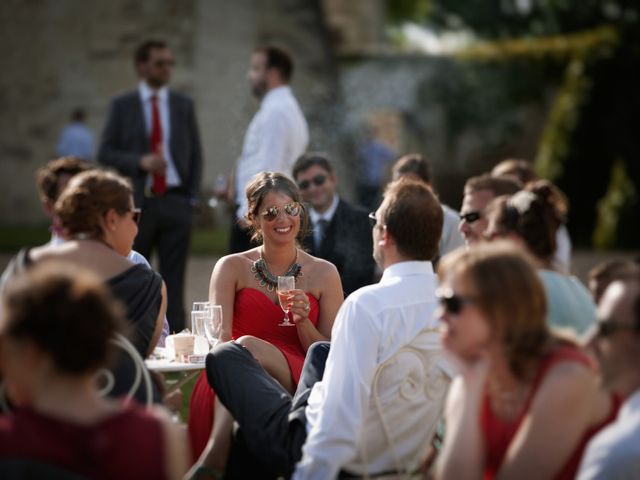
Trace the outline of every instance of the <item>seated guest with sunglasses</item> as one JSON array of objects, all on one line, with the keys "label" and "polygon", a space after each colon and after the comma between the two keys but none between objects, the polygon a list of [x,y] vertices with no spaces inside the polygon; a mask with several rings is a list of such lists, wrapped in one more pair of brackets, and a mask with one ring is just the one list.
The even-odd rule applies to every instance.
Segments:
[{"label": "seated guest with sunglasses", "polygon": [[[134,207],[132,189],[129,181],[114,172],[91,170],[76,175],[71,179],[55,204],[55,213],[60,220],[65,242],[59,245],[49,245],[20,251],[3,274],[3,281],[15,272],[26,269],[45,260],[54,259],[75,266],[86,268],[101,277],[114,295],[124,303],[127,309],[127,319],[132,328],[130,339],[143,359],[153,351],[161,334],[166,307],[165,294],[160,276],[144,265],[131,263],[127,258],[138,230],[140,210]],[[131,384],[131,368],[121,362],[116,370],[116,384],[111,393],[117,395],[124,393]],[[136,397],[142,401],[147,400],[141,387]]]},{"label": "seated guest with sunglasses", "polygon": [[[373,256],[384,272],[379,283],[361,288],[347,298],[337,314],[330,347],[327,342],[320,342],[309,349],[296,395],[272,380],[252,355],[236,341],[216,346],[207,357],[207,375],[224,409],[226,435],[231,436],[231,416],[237,423],[232,452],[228,462],[225,449],[213,443],[213,451],[220,450],[207,466],[216,470],[208,473],[229,478],[272,478],[293,475],[293,479],[335,479],[339,474],[357,478],[381,477],[406,478],[419,470],[424,461],[440,415],[449,380],[439,341],[439,326],[435,318],[437,281],[430,260],[436,255],[442,227],[442,209],[435,195],[424,183],[402,180],[388,186],[382,203],[374,215]],[[238,473],[245,465],[256,465],[260,473]],[[233,454],[236,448],[242,448],[243,456],[239,458]]]},{"label": "seated guest with sunglasses", "polygon": [[505,478],[573,479],[588,440],[601,428],[616,417],[617,403],[612,396],[598,388],[595,368],[589,356],[574,344],[553,335],[546,322],[546,305],[544,289],[531,259],[512,243],[498,242],[458,250],[443,258],[438,271],[442,287],[438,294],[442,304],[439,316],[446,326],[441,335],[444,346],[459,361],[460,373],[452,383],[445,409],[446,434],[436,469],[436,479]]},{"label": "seated guest with sunglasses", "polygon": [[616,280],[607,288],[598,306],[599,321],[597,330],[589,342],[600,366],[602,384],[606,388],[621,396],[625,399],[616,421],[603,430],[591,440],[584,455],[578,475],[578,480],[630,479],[637,478],[640,467],[640,365],[637,358],[640,353],[640,277],[636,271],[635,276],[629,275],[623,280]]},{"label": "seated guest with sunglasses", "polygon": [[[247,251],[226,256],[217,261],[212,273],[209,292],[209,301],[222,306],[223,318],[220,340],[226,342],[233,339],[253,356],[272,378],[289,393],[295,392],[307,349],[313,342],[329,339],[335,316],[343,300],[343,295],[339,276],[334,266],[305,252],[299,244],[307,229],[307,215],[300,202],[299,192],[292,180],[280,173],[264,172],[253,177],[246,189],[249,211],[247,221],[258,246]],[[212,433],[218,449],[230,439],[218,435],[219,410],[223,410],[203,373],[195,386],[190,400],[189,431],[195,459],[202,453]],[[295,326],[280,326],[284,315],[277,298],[278,276],[295,276],[295,287],[289,299],[291,320]],[[203,458],[208,458],[210,451],[203,453]]]},{"label": "seated guest with sunglasses", "polygon": [[464,196],[460,216],[459,229],[463,236],[467,245],[475,244],[483,239],[487,224],[485,209],[494,198],[504,195],[511,195],[519,191],[522,186],[517,179],[504,177],[494,177],[488,174],[468,178],[464,188]]},{"label": "seated guest with sunglasses", "polygon": [[312,152],[302,155],[294,165],[292,173],[303,199],[309,206],[309,214],[311,222],[311,233],[304,238],[304,245],[311,254],[327,260],[335,265],[340,275],[345,295],[374,282],[375,264],[371,255],[372,245],[371,233],[366,211],[347,202],[336,193],[337,179],[333,166],[325,154]]}]

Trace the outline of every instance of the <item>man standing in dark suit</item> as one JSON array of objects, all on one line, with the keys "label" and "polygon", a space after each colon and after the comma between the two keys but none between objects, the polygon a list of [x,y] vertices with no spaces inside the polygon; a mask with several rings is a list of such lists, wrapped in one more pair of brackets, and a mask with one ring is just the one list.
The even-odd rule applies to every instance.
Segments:
[{"label": "man standing in dark suit", "polygon": [[304,239],[304,245],[312,255],[328,260],[336,266],[340,275],[344,291],[346,295],[363,286],[374,283],[375,264],[372,255],[372,235],[367,212],[346,202],[336,194],[336,175],[330,162],[324,154],[311,152],[299,157],[293,168],[293,176],[299,186],[302,197],[309,207],[309,215],[311,222],[311,233]]},{"label": "man standing in dark suit", "polygon": [[137,89],[115,97],[112,102],[108,119],[103,133],[98,157],[100,162],[115,169],[132,180],[134,188],[135,204],[143,210],[134,249],[149,259],[154,247],[158,249],[159,271],[167,284],[168,300],[167,318],[173,331],[183,330],[185,323],[183,289],[192,220],[192,211],[198,195],[202,168],[201,147],[193,103],[191,99],[167,88],[175,58],[166,43],[158,40],[148,40],[137,48],[134,58],[135,67],[141,80]]}]

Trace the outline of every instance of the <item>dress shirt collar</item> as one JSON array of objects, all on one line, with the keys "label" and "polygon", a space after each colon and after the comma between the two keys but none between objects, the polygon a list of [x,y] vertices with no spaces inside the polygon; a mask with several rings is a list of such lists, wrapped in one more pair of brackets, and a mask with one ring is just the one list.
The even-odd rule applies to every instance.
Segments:
[{"label": "dress shirt collar", "polygon": [[330,223],[333,217],[338,206],[339,200],[339,195],[335,194],[332,202],[329,208],[325,212],[321,214],[311,207],[309,209],[309,214],[312,225],[315,225],[319,220],[323,219]]},{"label": "dress shirt collar", "polygon": [[618,416],[618,421],[622,421],[626,418],[635,414],[640,411],[640,389],[637,390],[629,396],[622,406],[622,407]]},{"label": "dress shirt collar", "polygon": [[143,102],[149,101],[152,95],[156,94],[161,102],[166,102],[168,98],[168,87],[164,86],[157,90],[152,89],[144,80],[139,83],[138,89]]},{"label": "dress shirt collar", "polygon": [[265,95],[262,100],[263,105],[269,102],[280,101],[284,97],[293,95],[291,89],[289,85],[282,85],[268,91]]},{"label": "dress shirt collar", "polygon": [[380,283],[385,283],[395,278],[413,275],[434,275],[433,267],[430,261],[402,261],[391,265],[384,270]]}]

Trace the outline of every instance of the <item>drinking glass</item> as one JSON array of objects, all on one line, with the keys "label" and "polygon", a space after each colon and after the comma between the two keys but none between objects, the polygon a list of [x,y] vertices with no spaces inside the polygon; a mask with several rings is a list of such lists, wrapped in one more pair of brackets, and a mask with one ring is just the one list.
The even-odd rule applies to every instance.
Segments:
[{"label": "drinking glass", "polygon": [[210,302],[206,301],[201,301],[197,302],[193,302],[192,311],[202,311],[207,310],[210,306]]},{"label": "drinking glass", "polygon": [[192,332],[193,334],[205,337],[205,326],[211,310],[199,310],[195,311],[191,311],[191,315]]},{"label": "drinking glass", "polygon": [[283,321],[277,326],[296,326],[289,321],[289,307],[290,291],[295,289],[295,276],[278,276],[278,282],[277,293],[279,302],[281,307],[285,314]]},{"label": "drinking glass", "polygon": [[213,347],[218,341],[219,334],[222,323],[222,307],[219,305],[211,305],[209,310],[210,314],[206,319],[204,323],[204,333],[211,347]]}]

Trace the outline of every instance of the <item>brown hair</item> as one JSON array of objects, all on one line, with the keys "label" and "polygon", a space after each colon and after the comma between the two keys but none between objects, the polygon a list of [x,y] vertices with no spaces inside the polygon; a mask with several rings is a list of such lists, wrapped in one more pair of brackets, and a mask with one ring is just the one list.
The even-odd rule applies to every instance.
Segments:
[{"label": "brown hair", "polygon": [[272,45],[268,45],[259,47],[254,50],[255,53],[261,53],[265,55],[266,59],[266,65],[267,69],[276,69],[280,74],[284,82],[288,83],[292,77],[294,69],[294,66],[292,58],[288,51],[280,47]]},{"label": "brown hair", "polygon": [[300,203],[301,207],[300,220],[300,230],[298,234],[299,241],[302,242],[309,229],[309,223],[308,214],[304,206],[301,201],[299,191],[295,183],[288,177],[283,174],[274,172],[262,172],[255,175],[247,185],[246,190],[246,195],[248,202],[248,212],[247,219],[250,224],[252,242],[258,242],[262,241],[262,234],[256,220],[262,207],[262,203],[265,196],[272,191],[278,191],[288,196],[294,201]]},{"label": "brown hair", "polygon": [[378,220],[381,225],[385,225],[387,230],[396,242],[398,252],[407,258],[417,260],[431,260],[437,255],[443,224],[443,214],[441,205],[431,188],[423,182],[402,178],[389,184],[384,192]]},{"label": "brown hair", "polygon": [[151,51],[155,49],[160,49],[160,50],[168,48],[168,45],[165,41],[157,39],[149,39],[138,45],[134,53],[134,66],[148,61],[151,55]]},{"label": "brown hair", "polygon": [[562,202],[559,190],[548,181],[543,180],[529,184],[526,190],[521,191],[510,197],[503,196],[496,199],[488,206],[488,215],[492,218],[501,234],[514,233],[523,239],[530,251],[538,258],[548,262],[553,258],[556,250],[556,231],[563,222],[566,211],[566,204]]},{"label": "brown hair", "polygon": [[488,174],[483,174],[483,175],[472,177],[465,183],[464,191],[465,195],[479,191],[486,190],[491,191],[495,196],[508,195],[514,194],[522,188],[522,184],[517,179],[510,177],[494,177]]},{"label": "brown hair", "polygon": [[65,156],[53,160],[38,169],[36,173],[36,182],[40,198],[43,203],[47,201],[53,202],[57,201],[60,176],[64,175],[75,176],[75,175],[92,168],[89,163],[72,156]]},{"label": "brown hair", "polygon": [[531,163],[522,159],[515,159],[506,159],[495,165],[491,172],[491,176],[499,177],[507,175],[516,178],[525,185],[538,179]]},{"label": "brown hair", "polygon": [[392,168],[392,177],[395,181],[402,176],[408,174],[414,174],[426,183],[431,184],[431,167],[427,159],[417,153],[410,153],[399,158],[394,164]]},{"label": "brown hair", "polygon": [[635,262],[615,259],[602,262],[593,267],[588,273],[589,286],[591,291],[591,283],[596,282],[596,290],[591,292],[596,303],[598,303],[602,295],[610,283],[618,280],[625,281],[631,279],[637,279],[640,272],[640,268]]},{"label": "brown hair", "polygon": [[76,375],[90,373],[107,364],[111,354],[110,340],[117,333],[123,332],[125,327],[124,308],[108,291],[103,282],[96,276],[87,270],[53,261],[44,261],[11,278],[3,292],[4,318],[2,322],[2,335],[18,340],[29,340],[36,344],[38,348],[50,355],[57,369],[62,373]]},{"label": "brown hair", "polygon": [[326,154],[319,152],[309,152],[300,156],[296,161],[292,169],[292,175],[294,179],[297,179],[298,174],[307,170],[313,166],[317,166],[323,169],[330,174],[334,172],[333,168]]},{"label": "brown hair", "polygon": [[441,281],[452,274],[469,289],[471,294],[476,298],[475,303],[486,318],[493,334],[502,345],[511,371],[518,379],[527,380],[537,362],[548,350],[552,337],[546,321],[546,300],[544,288],[536,273],[533,263],[527,255],[510,242],[496,242],[489,244],[483,244],[467,249],[459,249],[444,257],[439,265],[438,274]]},{"label": "brown hair", "polygon": [[68,235],[76,235],[81,234],[91,238],[99,239],[103,238],[103,232],[101,224],[101,218],[110,208],[122,215],[131,209],[131,203],[132,189],[129,180],[112,171],[92,170],[77,175],[73,177],[55,204],[55,212],[59,216],[62,226]]}]

